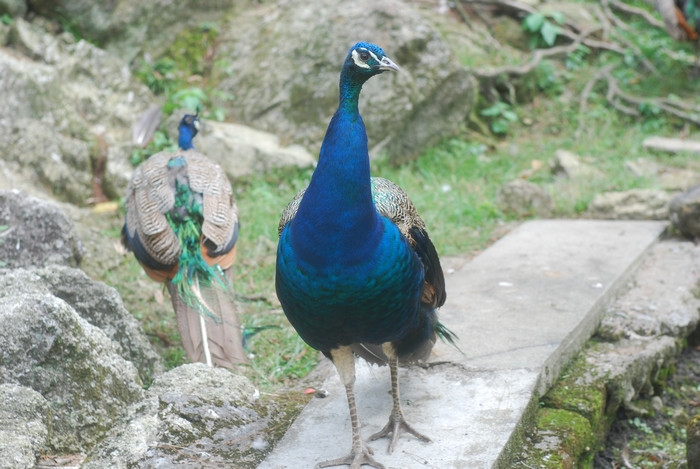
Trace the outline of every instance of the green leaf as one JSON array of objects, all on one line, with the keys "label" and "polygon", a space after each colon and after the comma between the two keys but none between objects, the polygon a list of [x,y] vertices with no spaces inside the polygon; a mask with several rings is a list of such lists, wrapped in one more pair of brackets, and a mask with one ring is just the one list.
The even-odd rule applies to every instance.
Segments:
[{"label": "green leaf", "polygon": [[501,115],[503,111],[503,107],[502,103],[499,102],[492,106],[484,109],[480,111],[480,115],[487,117],[495,117]]},{"label": "green leaf", "polygon": [[541,30],[540,28],[540,33],[543,39],[548,46],[553,46],[556,40],[556,38],[559,33],[559,27],[552,23],[548,21],[543,23]]},{"label": "green leaf", "polygon": [[564,25],[565,23],[565,16],[560,12],[553,12],[549,15],[556,23]]},{"label": "green leaf", "polygon": [[524,18],[523,24],[524,28],[531,32],[538,32],[542,27],[545,20],[545,16],[541,13],[533,13]]},{"label": "green leaf", "polygon": [[506,120],[512,122],[516,122],[518,121],[518,117],[516,113],[510,110],[504,110],[502,114],[502,117]]},{"label": "green leaf", "polygon": [[217,121],[221,122],[224,121],[225,117],[226,117],[226,113],[224,109],[220,107],[216,107],[212,112],[212,118]]},{"label": "green leaf", "polygon": [[502,119],[497,119],[499,120],[495,120],[491,125],[491,128],[494,133],[499,134],[506,134],[509,128],[508,122]]}]

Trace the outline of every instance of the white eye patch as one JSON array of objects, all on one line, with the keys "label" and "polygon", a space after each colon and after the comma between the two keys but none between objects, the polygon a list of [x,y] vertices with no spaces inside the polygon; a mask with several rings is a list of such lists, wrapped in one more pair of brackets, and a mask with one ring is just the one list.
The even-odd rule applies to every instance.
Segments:
[{"label": "white eye patch", "polygon": [[[352,58],[354,62],[358,67],[367,68],[369,69],[371,67],[369,65],[360,59],[359,54],[357,50],[353,50],[352,53]],[[364,49],[362,49],[366,52],[371,55],[371,57],[377,61],[378,62],[380,62],[379,58],[371,51]]]}]

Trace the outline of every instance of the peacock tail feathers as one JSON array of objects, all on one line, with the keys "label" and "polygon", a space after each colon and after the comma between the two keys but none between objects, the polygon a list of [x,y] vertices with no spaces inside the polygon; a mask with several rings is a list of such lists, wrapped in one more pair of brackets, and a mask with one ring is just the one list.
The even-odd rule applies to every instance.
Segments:
[{"label": "peacock tail feathers", "polygon": [[444,342],[447,343],[463,353],[459,347],[456,342],[458,339],[457,335],[448,328],[442,323],[438,320],[437,320],[434,327],[437,337]]},{"label": "peacock tail feathers", "polygon": [[685,16],[687,21],[693,28],[697,29],[698,26],[700,26],[700,8],[698,4],[697,0],[686,0],[683,9],[684,16]]},{"label": "peacock tail feathers", "polygon": [[[224,291],[231,291],[231,287],[219,264],[209,265],[202,254],[201,247],[202,230],[204,219],[203,207],[201,201],[201,195],[193,192],[188,184],[180,181],[176,176],[175,183],[175,196],[173,209],[165,214],[168,223],[178,239],[181,250],[178,262],[178,269],[171,282],[176,286],[178,294],[188,306],[201,314],[205,314],[213,318],[217,318],[212,309],[206,302],[201,293],[203,288],[220,288]],[[173,167],[186,164],[182,159],[174,158],[169,162],[169,166]]]}]

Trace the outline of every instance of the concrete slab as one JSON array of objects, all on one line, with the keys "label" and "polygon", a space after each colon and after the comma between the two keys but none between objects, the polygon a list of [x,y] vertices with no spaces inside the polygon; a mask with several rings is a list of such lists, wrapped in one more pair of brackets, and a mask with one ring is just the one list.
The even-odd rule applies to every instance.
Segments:
[{"label": "concrete slab", "polygon": [[[665,228],[664,222],[565,220],[544,220],[525,223],[457,271],[446,276],[448,300],[440,312],[441,319],[459,336],[462,354],[443,344],[437,345],[431,363],[424,367],[401,368],[400,377],[404,411],[409,422],[433,439],[433,443],[424,443],[409,436],[402,436],[393,455],[386,455],[387,440],[371,442],[377,459],[389,469],[424,468],[479,468],[506,467],[504,448],[516,441],[517,427],[531,407],[557,377],[561,368],[595,329],[604,305],[612,299]],[[346,455],[350,446],[350,428],[345,393],[335,373],[324,383],[329,397],[311,401],[274,450],[258,469],[293,469],[313,467],[319,461]],[[358,361],[356,387],[358,410],[365,438],[386,424],[391,405],[388,367],[373,367]]]}]

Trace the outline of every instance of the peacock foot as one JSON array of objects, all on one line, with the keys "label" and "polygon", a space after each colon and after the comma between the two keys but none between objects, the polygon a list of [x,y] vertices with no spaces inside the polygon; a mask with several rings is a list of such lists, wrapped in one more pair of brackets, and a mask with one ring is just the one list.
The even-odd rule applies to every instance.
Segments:
[{"label": "peacock foot", "polygon": [[321,468],[346,465],[351,467],[349,469],[361,469],[361,465],[367,465],[379,469],[386,469],[384,465],[378,462],[372,457],[373,451],[371,448],[363,443],[361,450],[357,451],[354,448],[348,456],[331,460],[321,462],[316,465],[316,469]]},{"label": "peacock foot", "polygon": [[407,423],[402,414],[398,414],[398,416],[392,414],[384,428],[370,437],[369,440],[373,441],[391,434],[391,440],[388,449],[388,454],[392,453],[398,440],[399,435],[404,432],[410,433],[419,439],[426,442],[431,442],[432,440],[428,437],[415,430],[412,426]]}]

